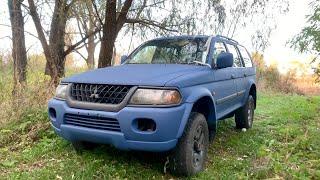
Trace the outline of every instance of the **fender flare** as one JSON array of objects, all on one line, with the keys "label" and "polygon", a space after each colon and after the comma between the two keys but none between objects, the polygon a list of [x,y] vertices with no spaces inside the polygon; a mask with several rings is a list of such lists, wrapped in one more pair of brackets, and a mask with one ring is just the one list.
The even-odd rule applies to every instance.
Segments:
[{"label": "fender flare", "polygon": [[247,89],[244,101],[246,101],[248,96],[249,96],[250,90],[253,85],[256,86],[255,82],[253,81],[255,80],[249,80],[248,85],[249,83],[248,89]]},{"label": "fender flare", "polygon": [[256,108],[257,96],[257,88],[256,84],[254,80],[250,80],[249,83],[249,89],[247,91],[246,97],[248,97],[250,92],[251,87],[254,86],[255,86],[255,88],[256,92],[254,93],[256,93],[254,98],[255,102],[255,106]]},{"label": "fender flare", "polygon": [[209,123],[216,125],[214,126],[217,126],[216,120],[217,122],[216,113],[216,106],[215,101],[212,95],[208,89],[204,88],[199,88],[195,90],[194,89],[190,90],[192,89],[189,90],[190,93],[185,100],[186,105],[187,104],[185,112],[181,121],[179,129],[177,134],[177,138],[180,138],[182,135],[184,131],[185,127],[187,123],[191,112],[194,104],[195,103],[200,99],[206,97],[210,97],[210,98],[212,101],[214,110],[212,119],[211,120],[207,119],[209,125]]}]

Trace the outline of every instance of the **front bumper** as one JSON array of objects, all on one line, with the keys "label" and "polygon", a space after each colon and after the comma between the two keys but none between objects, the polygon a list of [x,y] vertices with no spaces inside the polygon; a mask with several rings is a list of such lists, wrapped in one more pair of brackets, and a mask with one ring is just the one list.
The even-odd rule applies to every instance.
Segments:
[{"label": "front bumper", "polygon": [[[156,151],[160,152],[169,150],[175,147],[178,139],[182,134],[192,108],[192,104],[188,103],[181,104],[180,106],[167,108],[125,107],[117,112],[112,112],[78,109],[69,107],[65,101],[55,99],[51,99],[48,105],[48,109],[53,108],[56,113],[55,118],[49,115],[52,126],[57,134],[70,141],[86,141],[105,144],[111,144],[120,149],[127,150],[133,150]],[[121,132],[120,132],[90,128],[65,124],[64,120],[64,116],[66,113],[90,116],[99,116],[109,118],[117,119],[120,126]],[[140,119],[143,118],[152,119],[156,124],[156,130],[152,132],[142,131],[137,130],[133,124],[136,119]]]}]

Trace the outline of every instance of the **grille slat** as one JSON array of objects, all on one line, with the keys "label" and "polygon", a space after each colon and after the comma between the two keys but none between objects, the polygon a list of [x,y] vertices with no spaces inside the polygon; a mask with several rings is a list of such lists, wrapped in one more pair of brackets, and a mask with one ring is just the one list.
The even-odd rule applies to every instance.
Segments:
[{"label": "grille slat", "polygon": [[110,124],[118,124],[118,121],[114,120],[110,121],[112,120],[108,121],[110,120],[104,120],[92,118],[76,117],[69,116],[65,116],[65,119],[71,119],[71,120],[75,119],[80,121],[81,120],[85,122],[90,121],[94,122],[98,122],[98,123],[100,122]]},{"label": "grille slat", "polygon": [[105,130],[121,132],[120,126],[118,121],[117,119],[101,117],[99,116],[89,116],[85,115],[69,114],[65,114],[64,119],[65,124],[90,128]]},{"label": "grille slat", "polygon": [[71,122],[75,122],[83,124],[92,125],[107,127],[121,128],[119,127],[121,126],[113,124],[101,123],[93,121],[91,122],[84,121],[77,119],[70,118],[66,118],[67,121]]},{"label": "grille slat", "polygon": [[93,84],[73,83],[71,87],[71,98],[74,100],[78,101],[95,103],[106,104],[120,104],[126,96],[132,86],[118,85],[109,85],[97,84]]},{"label": "grille slat", "polygon": [[74,122],[70,122],[67,124],[78,126],[90,128],[97,129],[105,130],[114,131],[120,132],[119,128],[106,127],[94,125],[89,124],[83,125],[82,123]]}]

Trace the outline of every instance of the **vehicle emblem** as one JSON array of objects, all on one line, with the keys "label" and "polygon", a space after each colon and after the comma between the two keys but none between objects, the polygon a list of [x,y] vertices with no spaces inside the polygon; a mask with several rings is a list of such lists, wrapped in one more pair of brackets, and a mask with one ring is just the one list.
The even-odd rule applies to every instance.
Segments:
[{"label": "vehicle emblem", "polygon": [[98,99],[99,97],[98,91],[97,88],[94,88],[93,92],[90,96],[90,98],[93,98]]}]

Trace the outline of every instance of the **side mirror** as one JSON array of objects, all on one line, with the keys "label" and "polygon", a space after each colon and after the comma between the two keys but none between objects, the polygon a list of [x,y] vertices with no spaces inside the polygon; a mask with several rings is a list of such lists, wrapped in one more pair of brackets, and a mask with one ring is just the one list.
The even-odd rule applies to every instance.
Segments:
[{"label": "side mirror", "polygon": [[127,55],[123,55],[122,57],[121,55],[120,63],[122,64],[127,60],[128,56]]},{"label": "side mirror", "polygon": [[233,66],[234,58],[233,60],[233,55],[232,53],[222,52],[222,54],[221,52],[217,58],[217,60],[216,64],[218,69],[227,68],[227,67],[231,67]]}]

